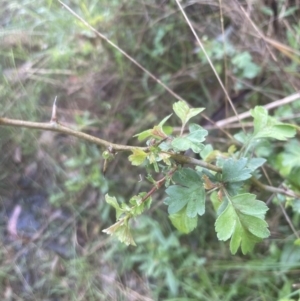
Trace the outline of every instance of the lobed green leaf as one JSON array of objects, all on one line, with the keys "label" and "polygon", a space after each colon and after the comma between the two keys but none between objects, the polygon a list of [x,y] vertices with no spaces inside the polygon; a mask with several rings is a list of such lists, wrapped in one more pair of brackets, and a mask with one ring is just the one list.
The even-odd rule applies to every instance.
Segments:
[{"label": "lobed green leaf", "polygon": [[189,233],[195,229],[197,225],[197,216],[196,216],[192,218],[187,216],[187,208],[183,208],[178,212],[170,215],[169,217],[171,221],[175,228],[179,230],[181,232],[186,234]]},{"label": "lobed green leaf", "polygon": [[227,206],[222,212],[216,220],[215,227],[218,239],[225,241],[231,238],[230,247],[232,254],[236,253],[240,246],[243,254],[250,252],[254,247],[256,243],[269,236],[270,232],[269,232],[267,223],[264,219],[266,211],[268,210],[267,206],[263,202],[256,200],[256,196],[252,194],[247,193],[241,194],[229,199]]},{"label": "lobed green leaf", "polygon": [[180,211],[186,206],[186,213],[189,218],[193,218],[198,215],[203,215],[205,211],[205,192],[202,180],[197,172],[189,168],[182,168],[180,171],[176,171],[172,179],[178,184],[170,186],[165,190],[168,196],[165,200],[165,202],[168,206],[168,210],[169,214],[174,214]]},{"label": "lobed green leaf", "polygon": [[120,206],[116,198],[114,197],[112,197],[107,194],[106,193],[105,198],[106,202],[114,208],[116,209],[116,219],[118,220],[120,216],[121,216],[124,211]]},{"label": "lobed green leaf", "polygon": [[202,112],[205,108],[190,108],[186,102],[181,100],[175,103],[174,102],[173,109],[175,113],[181,120],[183,125],[184,125],[193,117],[197,115]]},{"label": "lobed green leaf", "polygon": [[173,138],[172,144],[173,148],[178,151],[185,151],[191,148],[194,153],[199,153],[203,150],[204,146],[201,142],[205,140],[206,135],[208,134],[207,130],[204,129],[200,126],[196,124],[190,124],[189,129],[190,133],[184,137],[178,137],[174,139]]},{"label": "lobed green leaf", "polygon": [[145,160],[147,157],[149,155],[142,150],[138,149],[133,149],[132,152],[133,154],[128,157],[130,158],[128,158],[132,165],[137,166],[141,165]]},{"label": "lobed green leaf", "polygon": [[250,169],[246,167],[247,163],[247,158],[242,158],[238,160],[235,160],[231,158],[225,160],[223,165],[222,180],[224,182],[239,182],[251,178],[251,169]]},{"label": "lobed green leaf", "polygon": [[165,122],[173,115],[171,114],[167,116],[158,124],[159,125],[153,127],[153,129],[149,129],[135,135],[132,137],[138,137],[138,141],[142,141],[150,137],[152,137],[160,140],[166,137],[172,133],[172,127],[168,126],[164,126]]},{"label": "lobed green leaf", "polygon": [[251,110],[251,114],[254,119],[254,127],[253,138],[257,139],[262,138],[272,138],[284,141],[288,138],[294,137],[296,133],[296,128],[292,125],[278,122],[277,120],[269,116],[268,115],[268,111],[264,107],[258,106]]}]

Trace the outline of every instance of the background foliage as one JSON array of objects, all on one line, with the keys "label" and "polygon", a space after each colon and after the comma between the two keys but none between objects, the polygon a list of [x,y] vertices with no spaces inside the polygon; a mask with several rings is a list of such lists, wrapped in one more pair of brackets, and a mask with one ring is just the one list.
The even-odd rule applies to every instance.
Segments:
[{"label": "background foliage", "polygon": [[[100,232],[115,222],[115,213],[105,201],[104,196],[108,191],[122,201],[142,190],[146,191],[151,186],[138,180],[146,176],[142,168],[133,168],[124,154],[118,154],[103,176],[101,150],[96,146],[59,134],[12,128],[0,127],[0,216],[1,247],[0,252],[0,293],[2,300],[293,300],[299,300],[300,266],[299,245],[294,243],[299,234],[300,201],[263,192],[257,198],[265,201],[270,208],[267,219],[272,236],[258,245],[250,255],[231,255],[227,243],[218,241],[214,230],[215,212],[212,204],[206,209],[208,213],[199,220],[196,230],[187,236],[176,231],[167,217],[167,207],[162,203],[167,196],[159,192],[155,194],[151,208],[134,222],[134,234],[137,247],[127,247]],[[58,115],[60,122],[116,143],[138,144],[133,135],[151,127],[170,114],[175,99],[116,50],[100,39],[69,13],[57,1],[22,1],[3,1],[0,9],[1,31],[0,65],[1,71],[0,93],[1,97],[0,108],[1,116],[34,121],[49,121],[54,97],[58,95]],[[280,99],[299,90],[299,51],[300,27],[298,1],[277,1],[251,3],[244,1],[182,1],[183,6],[239,112]],[[208,63],[174,1],[75,0],[64,2],[90,24],[122,48],[194,107],[206,107],[205,114],[218,121],[231,113],[222,91]],[[267,160],[266,174],[262,174],[262,181],[270,180],[274,186],[281,184],[284,176],[291,188],[300,191],[299,135],[288,143],[279,141],[257,146],[256,152]],[[217,149],[227,153],[231,141],[222,131],[209,128],[208,123],[199,117],[193,120],[209,129],[208,141]],[[299,124],[300,100],[272,111],[277,118]],[[18,236],[12,235],[13,218],[20,209],[16,226]],[[228,129],[227,133],[236,134],[241,126],[236,124],[237,128]],[[174,126],[180,126],[173,116],[168,122]],[[277,17],[270,4],[277,4]],[[252,19],[246,19],[245,11]]]}]

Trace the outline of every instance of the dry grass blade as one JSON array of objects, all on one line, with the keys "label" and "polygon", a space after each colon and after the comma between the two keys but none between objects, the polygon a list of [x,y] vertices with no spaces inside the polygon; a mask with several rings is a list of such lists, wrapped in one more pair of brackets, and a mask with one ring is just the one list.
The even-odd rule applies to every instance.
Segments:
[{"label": "dry grass blade", "polygon": [[[300,93],[296,93],[276,101],[264,106],[267,110],[269,110],[295,101],[299,99],[300,99]],[[251,115],[250,111],[248,111],[238,115],[238,118],[235,116],[224,119],[217,122],[216,121],[216,126],[221,127],[225,126],[231,123],[250,117]]]},{"label": "dry grass blade", "polygon": [[[212,69],[224,93],[232,109],[238,120],[239,120],[239,117],[234,105],[220,77],[204,47],[203,44],[198,36],[191,23],[189,19],[183,9],[179,1],[180,0],[176,0],[176,2],[185,19],[193,34],[196,39],[196,40],[208,61],[210,66]],[[241,122],[241,126],[243,130],[244,131],[245,131],[242,124]]]},{"label": "dry grass blade", "polygon": [[62,1],[58,0],[68,11],[78,19],[86,26],[91,30],[99,37],[104,40],[109,44],[116,49],[122,54],[129,60],[144,72],[155,81],[160,85],[174,97],[179,100],[185,100],[181,97],[166,85],[159,79],[149,71],[145,68],[132,57],[117,45],[114,43],[104,35],[97,30],[72,10],[69,6],[62,2]]}]

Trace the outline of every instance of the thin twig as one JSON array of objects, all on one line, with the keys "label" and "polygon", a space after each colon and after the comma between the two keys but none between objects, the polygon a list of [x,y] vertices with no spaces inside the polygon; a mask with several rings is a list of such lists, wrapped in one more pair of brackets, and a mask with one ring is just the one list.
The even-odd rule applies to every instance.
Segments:
[{"label": "thin twig", "polygon": [[56,122],[47,123],[29,122],[30,121],[17,120],[6,118],[0,118],[0,125],[27,128],[42,130],[47,130],[62,133],[76,137],[93,143],[100,146],[113,149],[113,151],[131,151],[134,149],[148,150],[148,148],[146,147],[130,146],[126,145],[116,144],[110,142],[93,136],[76,130],[71,129]]},{"label": "thin twig", "polygon": [[[132,151],[138,149],[145,151],[149,151],[148,147],[129,146],[127,145],[115,144],[110,142],[93,136],[76,130],[71,129],[62,125],[58,123],[53,122],[49,123],[43,123],[31,122],[6,118],[0,118],[0,125],[35,129],[42,130],[47,130],[62,133],[73,136],[110,149],[114,151]],[[179,154],[175,154],[167,152],[177,163],[182,164],[190,164],[198,166],[217,172],[222,172],[222,169],[219,167],[201,160]],[[292,191],[287,189],[276,188],[271,186],[265,185],[260,182],[254,178],[252,178],[252,182],[261,189],[275,193],[279,193],[285,195],[297,198],[299,198],[300,196]]]},{"label": "thin twig", "polygon": [[262,184],[260,181],[253,177],[252,176],[251,180],[253,184],[262,190],[269,191],[269,192],[281,194],[295,198],[300,198],[300,195],[291,190],[283,188],[279,188]]},{"label": "thin twig", "polygon": [[281,209],[286,220],[295,236],[299,239],[300,238],[298,233],[295,228],[290,218],[286,212],[285,208],[283,207],[282,203],[279,203],[279,205]]}]

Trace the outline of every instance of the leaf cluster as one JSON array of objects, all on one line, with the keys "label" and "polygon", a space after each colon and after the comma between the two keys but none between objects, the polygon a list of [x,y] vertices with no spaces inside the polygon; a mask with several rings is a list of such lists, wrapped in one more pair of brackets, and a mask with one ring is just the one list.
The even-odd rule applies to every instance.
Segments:
[{"label": "leaf cluster", "polygon": [[[255,176],[255,172],[267,161],[263,158],[258,158],[249,152],[261,139],[270,139],[285,140],[295,135],[295,129],[292,125],[282,123],[269,116],[267,111],[262,107],[257,107],[250,111],[254,119],[254,128],[252,133],[235,135],[243,144],[239,151],[233,145],[225,152],[214,150],[212,146],[204,144],[208,132],[198,124],[189,123],[190,119],[202,112],[204,108],[191,108],[183,101],[179,101],[173,105],[174,112],[181,121],[180,133],[173,135],[173,128],[164,125],[171,116],[167,116],[156,126],[136,135],[140,141],[147,139],[147,149],[136,148],[132,150],[129,160],[135,167],[144,164],[149,173],[148,178],[155,188],[150,191],[149,196],[164,183],[166,187],[165,192],[167,196],[164,201],[168,208],[169,217],[173,225],[181,232],[186,234],[196,229],[198,219],[206,212],[207,195],[211,194],[211,200],[216,211],[215,229],[218,239],[224,241],[230,240],[230,250],[234,255],[240,247],[243,254],[253,251],[254,245],[270,235],[265,217],[268,208],[264,202],[256,199],[256,195],[245,192],[245,183]],[[132,198],[129,202],[132,206],[124,205],[120,206],[114,198],[107,196],[106,201],[116,209],[117,223],[104,231],[115,236],[121,241],[127,244],[135,244],[130,233],[128,220],[140,214],[150,205],[151,198],[145,202],[143,198],[146,192]],[[176,161],[176,156],[184,152],[191,152],[200,156],[207,162],[211,163],[215,162],[216,166],[212,171],[203,167],[189,168]],[[152,171],[161,173],[165,176],[160,181],[155,181]]]}]

